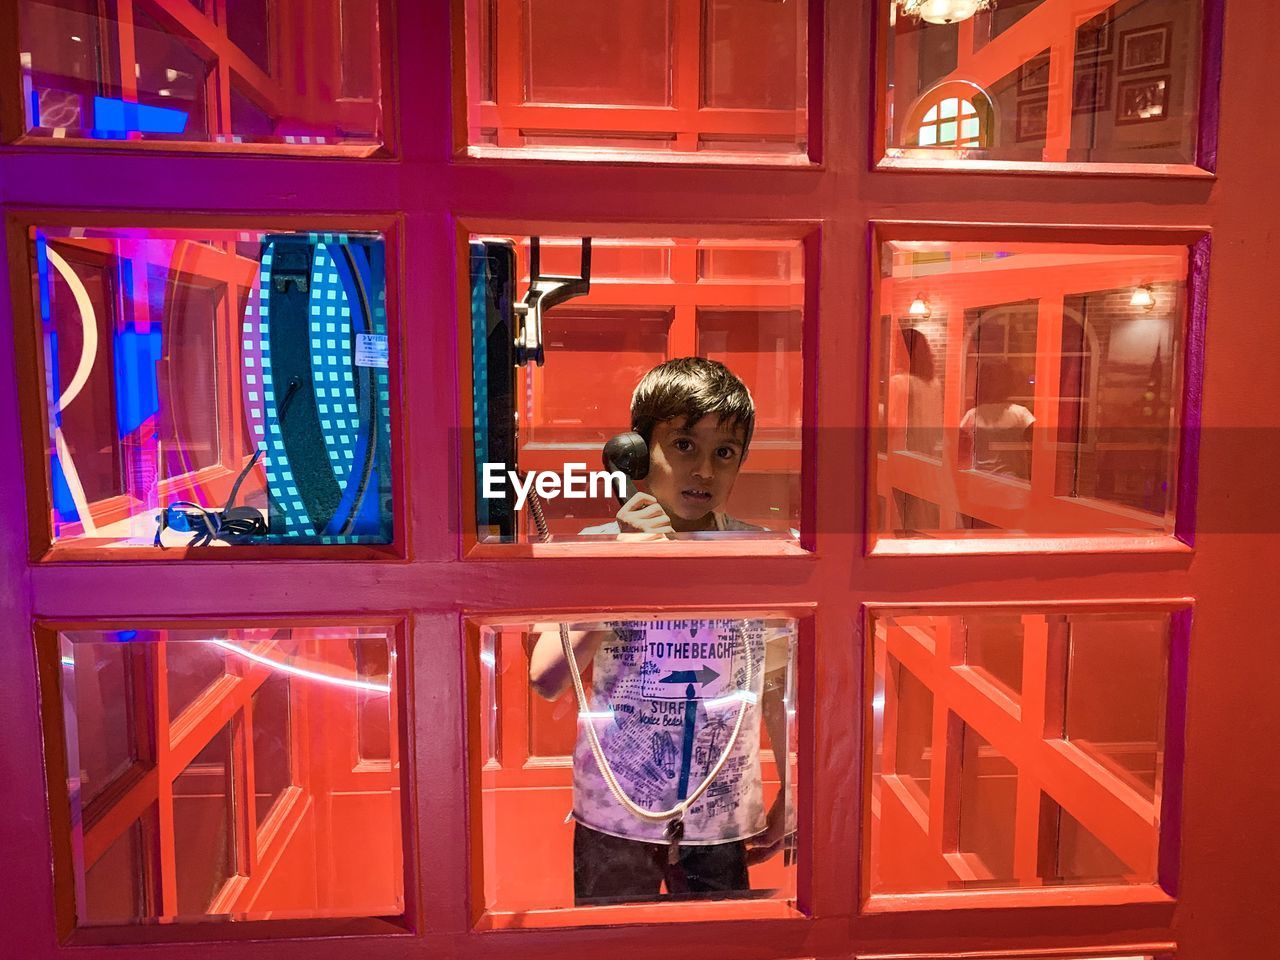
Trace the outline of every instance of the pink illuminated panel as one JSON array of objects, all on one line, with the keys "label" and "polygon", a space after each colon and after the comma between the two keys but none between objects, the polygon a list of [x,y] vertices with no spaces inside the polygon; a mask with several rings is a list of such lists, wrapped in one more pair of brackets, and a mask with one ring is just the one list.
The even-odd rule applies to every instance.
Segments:
[{"label": "pink illuminated panel", "polygon": [[1001,0],[971,17],[940,25],[903,13],[898,3],[880,3],[888,39],[882,121],[888,158],[927,164],[955,159],[1126,164],[1196,164],[1200,122],[1203,3],[1180,0]]},{"label": "pink illuminated panel", "polygon": [[[54,549],[140,547],[166,560],[183,554],[171,547],[257,546],[282,543],[383,544],[391,541],[390,374],[393,352],[387,331],[385,245],[379,235],[150,228],[32,228],[30,236],[31,294],[44,368],[50,540]],[[175,711],[188,691],[176,683]]]},{"label": "pink illuminated panel", "polygon": [[[1084,884],[1151,884],[1156,880],[1162,816],[1168,672],[1177,615],[1158,610],[1054,613],[975,609],[944,614],[875,612],[872,617],[874,690],[871,718],[874,738],[869,864],[872,895],[981,888]],[[981,660],[975,657],[975,638],[982,638]],[[1008,696],[1015,676],[1019,699]]]},{"label": "pink illuminated panel", "polygon": [[[755,409],[754,431],[746,454],[721,513],[763,529],[739,531],[734,535],[793,540],[800,525],[801,430],[803,403],[804,248],[801,240],[753,240],[686,237],[594,237],[591,246],[590,291],[553,307],[543,317],[544,364],[515,367],[514,387],[507,387],[511,372],[485,369],[475,383],[474,408],[492,429],[515,420],[519,469],[563,472],[567,463],[578,463],[599,471],[605,441],[631,429],[631,397],[644,375],[666,360],[695,356],[723,363],[748,389]],[[585,499],[548,498],[541,504],[554,540],[606,536],[584,531],[613,521],[620,505],[616,499],[599,496]],[[580,238],[540,237],[540,274],[576,277],[581,267]],[[473,246],[508,242],[514,246],[515,278],[507,300],[518,301],[529,291],[530,238],[516,237],[473,237]],[[473,363],[485,347],[477,336],[492,337],[493,324],[502,317],[496,302],[472,299]],[[510,409],[491,408],[489,395],[500,388],[511,393]],[[533,520],[526,514],[522,535],[537,536]],[[474,296],[480,276],[472,272]]]},{"label": "pink illuminated panel", "polygon": [[[798,868],[789,836],[796,827],[795,619],[781,617],[730,619],[696,614],[681,620],[574,621],[567,624],[571,641],[591,654],[581,666],[585,701],[580,705],[567,673],[558,622],[486,624],[478,627],[481,680],[481,796],[485,903],[495,927],[519,922],[532,911],[612,904],[735,899],[794,901]],[[590,749],[586,724],[594,725],[607,765],[625,797],[650,814],[666,811],[682,797],[690,798],[678,867],[668,868],[668,847],[661,839],[668,820],[645,820],[613,796]]]},{"label": "pink illuminated panel", "polygon": [[329,7],[264,0],[229,0],[216,6],[181,0],[153,0],[147,3],[100,4],[81,0],[19,0],[19,41],[26,129],[33,138],[122,142],[169,141],[216,143],[227,149],[269,145],[295,152],[373,153],[383,140],[379,25],[376,0],[338,0]]},{"label": "pink illuminated panel", "polygon": [[1182,403],[1189,252],[1185,246],[905,241],[883,242],[877,304],[881,318],[876,354],[880,454],[873,461],[876,489],[888,509],[878,524],[882,538],[973,538],[1041,536],[1170,534],[1174,531]]},{"label": "pink illuminated panel", "polygon": [[[181,920],[388,916],[404,911],[404,878],[394,635],[385,627],[300,627],[296,628],[72,630],[57,634],[61,663],[58,682],[64,709],[61,741],[50,746],[65,756],[77,922],[80,926]],[[186,665],[202,663],[207,650],[223,672],[195,696],[175,717],[162,708]],[[381,763],[362,757],[361,729],[370,725],[382,730],[387,745]],[[356,648],[382,664],[381,672],[360,670]]]},{"label": "pink illuminated panel", "polygon": [[604,4],[583,0],[466,0],[468,140],[474,154],[535,151],[574,157],[626,153],[742,161],[804,162],[807,148],[808,0],[694,0],[625,0]]}]

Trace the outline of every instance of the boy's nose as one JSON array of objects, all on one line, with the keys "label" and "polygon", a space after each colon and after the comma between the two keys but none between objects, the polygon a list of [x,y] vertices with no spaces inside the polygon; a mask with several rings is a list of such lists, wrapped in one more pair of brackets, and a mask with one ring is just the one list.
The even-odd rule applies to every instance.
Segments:
[{"label": "boy's nose", "polygon": [[713,478],[714,467],[712,458],[709,455],[698,460],[693,467],[693,476],[701,480],[709,481]]}]

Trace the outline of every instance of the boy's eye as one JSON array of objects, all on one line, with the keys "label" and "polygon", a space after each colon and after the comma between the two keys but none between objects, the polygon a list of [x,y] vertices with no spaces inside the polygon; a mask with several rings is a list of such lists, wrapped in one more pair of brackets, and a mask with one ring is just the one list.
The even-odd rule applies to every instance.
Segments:
[{"label": "boy's eye", "polygon": [[683,438],[677,438],[673,444],[676,450],[687,453],[693,449],[693,444],[690,440]]},{"label": "boy's eye", "polygon": [[716,453],[719,458],[723,460],[732,460],[736,455],[735,449],[730,447],[721,447],[717,449]]}]

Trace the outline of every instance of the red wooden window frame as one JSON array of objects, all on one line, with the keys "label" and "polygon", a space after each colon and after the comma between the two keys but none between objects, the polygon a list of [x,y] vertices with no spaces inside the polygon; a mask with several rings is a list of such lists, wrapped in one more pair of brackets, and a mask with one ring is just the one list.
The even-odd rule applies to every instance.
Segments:
[{"label": "red wooden window frame", "polygon": [[[1059,75],[1071,71],[1073,62],[1067,42],[1074,43],[1075,26],[1111,8],[1117,0],[1053,0],[1057,7],[1036,8],[1031,22],[1016,21],[1005,33],[1020,29],[1029,31],[1057,22],[1063,30],[1058,43],[1049,44],[1053,80],[1048,93],[1048,133],[1045,150],[1054,159],[1043,161],[981,160],[890,156],[886,120],[890,100],[886,51],[891,41],[887,3],[878,5],[876,16],[875,98],[877,104],[873,146],[876,169],[885,170],[1056,173],[1145,176],[1211,177],[1216,170],[1219,121],[1219,97],[1222,73],[1222,0],[1203,0],[1201,29],[1200,72],[1201,101],[1193,131],[1194,162],[1157,164],[1073,161],[1065,160],[1071,136],[1072,84],[1059,81]],[[988,82],[1003,77],[1036,57],[1043,48],[1037,40],[1035,51],[1027,51],[1016,42],[1000,45],[1004,59],[985,65]],[[958,47],[973,51],[974,19],[958,22]],[[922,113],[908,103],[895,105],[904,128]],[[965,65],[965,76],[976,77],[971,65]],[[943,86],[952,87],[953,81],[944,81]]]},{"label": "red wooden window frame", "polygon": [[[1200,393],[1211,233],[1205,228],[1166,226],[1144,228],[1031,226],[1020,224],[874,222],[871,239],[876,258],[883,242],[898,240],[936,240],[980,246],[999,241],[1178,247],[1187,248],[1185,313],[1182,317],[1182,363],[1174,376],[1175,396],[1180,402],[1174,457],[1176,491],[1172,529],[1167,533],[1153,529],[1150,535],[1109,535],[1101,518],[1091,527],[1084,521],[1092,507],[1085,501],[1058,495],[1052,474],[1055,452],[1049,436],[1057,426],[1057,405],[1060,371],[1057,350],[1037,355],[1036,396],[1044,398],[1037,419],[1044,432],[1030,451],[1033,464],[1042,458],[1049,470],[1034,472],[1028,483],[1033,509],[1065,516],[1078,529],[1061,535],[995,536],[938,542],[927,539],[896,538],[880,530],[874,495],[870,500],[867,526],[872,552],[878,555],[1051,552],[1057,550],[1095,550],[1184,552],[1195,543],[1195,504],[1201,416]],[[955,431],[949,431],[944,461],[925,463],[919,457],[903,456],[897,425],[888,426],[889,452],[872,456],[875,496],[888,497],[900,479],[917,491],[944,490],[945,457],[955,461]],[[1041,307],[1036,343],[1061,344],[1061,290],[1047,284]],[[872,382],[885,367],[881,331],[880,276],[872,275]],[[966,493],[991,482],[987,477],[960,474],[955,495],[961,505]],[[878,383],[870,382],[869,407],[876,409]],[[1011,511],[1009,526],[1016,526],[1019,515]],[[961,329],[965,319],[958,314],[952,321]],[[1105,504],[1095,511],[1099,518],[1105,513]]]},{"label": "red wooden window frame", "polygon": [[[386,937],[351,934],[344,923],[208,925],[116,933],[115,957],[153,957],[158,948],[127,946],[143,938],[235,941],[208,948],[235,960],[435,956],[548,958],[599,950],[730,960],[734,958],[999,956],[1011,958],[1173,954],[1184,960],[1264,956],[1274,947],[1274,888],[1264,864],[1280,862],[1272,782],[1241,756],[1280,729],[1280,690],[1268,641],[1280,510],[1271,488],[1280,464],[1270,413],[1280,345],[1263,312],[1275,292],[1260,259],[1280,210],[1271,160],[1257,132],[1280,127],[1280,100],[1257,96],[1260,65],[1271,63],[1280,10],[1262,0],[1210,6],[1226,20],[1221,100],[1208,99],[1210,130],[1221,115],[1219,173],[1165,178],[1148,171],[1070,168],[1031,178],[1006,165],[915,173],[874,169],[875,3],[823,2],[810,18],[819,68],[811,71],[811,169],[455,160],[465,137],[462,6],[399,2],[391,19],[400,134],[394,160],[264,158],[170,146],[71,150],[26,142],[0,149],[0,203],[11,226],[32,211],[97,211],[109,221],[309,222],[340,213],[370,222],[402,210],[391,291],[401,323],[404,483],[395,495],[406,530],[404,562],[329,564],[314,556],[179,563],[34,563],[29,505],[42,503],[45,477],[18,459],[31,376],[26,350],[1,359],[12,375],[0,378],[0,638],[1,765],[9,777],[0,837],[11,867],[0,879],[0,918],[12,953],[43,960],[70,955],[58,941],[40,707],[33,652],[35,620],[106,622],[210,616],[215,605],[247,617],[404,615],[412,661],[405,673],[410,882],[404,932]],[[460,364],[460,219],[607,234],[610,224],[642,224],[649,235],[682,224],[820,224],[806,276],[817,325],[805,360],[813,413],[807,497],[816,517],[808,557],[686,555],[672,584],[669,557],[463,558]],[[869,556],[865,549],[867,447],[848,438],[872,422],[866,382],[871,331],[869,222],[892,221],[1209,228],[1215,237],[1204,337],[1203,432],[1195,548],[1174,555],[1101,549],[977,556]],[[707,909],[692,923],[476,932],[477,816],[465,727],[474,708],[479,656],[465,644],[464,617],[492,610],[498,597],[505,615],[639,609],[815,606],[813,635],[800,649],[800,918],[753,921]],[[1070,895],[966,910],[863,911],[856,860],[861,845],[864,666],[860,620],[863,604],[1169,600],[1194,597],[1197,629],[1187,661],[1187,752],[1177,902],[1077,904]],[[25,335],[25,246],[5,231],[10,292],[0,302],[0,344]],[[18,89],[13,4],[0,4],[0,83]],[[6,131],[21,114],[14,97],[0,102]]]},{"label": "red wooden window frame", "polygon": [[[220,364],[216,374],[220,388],[217,398],[219,462],[190,473],[173,476],[160,482],[159,489],[166,500],[190,499],[189,492],[198,485],[216,497],[226,495],[247,456],[243,433],[231,426],[242,422],[242,399],[239,391],[224,386],[231,382],[230,374],[238,365],[240,334],[232,312],[239,306],[242,292],[257,282],[256,269],[246,280],[243,269],[236,271],[227,256],[234,257],[225,241],[210,245],[193,238],[181,241],[170,259],[145,261],[146,266],[162,268],[172,277],[187,278],[222,293],[212,334]],[[141,505],[125,492],[118,496],[89,503],[95,523],[106,524],[121,520],[137,511]],[[117,256],[114,241],[97,238],[54,237],[49,240],[60,251],[71,250],[107,258]],[[110,304],[99,319],[101,325],[113,318],[118,302]],[[77,550],[87,550],[94,544],[78,538],[74,545]],[[71,545],[63,543],[52,549],[59,550]],[[166,281],[166,306],[169,300]]]},{"label": "red wooden window frame", "polygon": [[[542,103],[525,98],[530,56],[528,40],[529,0],[465,0],[466,16],[479,25],[482,6],[487,4],[493,75],[486,83],[479,68],[467,72],[466,131],[461,143],[465,152],[478,157],[554,156],[555,148],[524,145],[524,133],[562,132],[568,137],[607,138],[669,137],[670,149],[634,150],[603,147],[606,151],[649,161],[698,162],[702,135],[718,135],[733,139],[795,137],[795,154],[744,153],[744,162],[799,165],[818,160],[813,138],[818,129],[813,102],[791,109],[720,108],[703,105],[705,39],[700,28],[706,15],[706,0],[653,0],[669,5],[671,48],[668,52],[671,71],[670,106]],[[798,17],[796,58],[810,76],[819,62],[813,46],[821,42],[813,22],[821,23],[821,16],[807,16],[809,0],[792,0],[805,4]],[[481,29],[466,31],[467,60],[478,64],[483,56]],[[733,156],[720,152],[714,162],[738,162]],[[493,144],[476,142],[476,138],[492,133]],[[482,97],[487,83],[492,84],[493,100]],[[804,83],[812,98],[813,82]]]},{"label": "red wooden window frame", "polygon": [[[38,300],[28,257],[24,275],[18,276],[18,263],[11,263],[11,289],[27,299],[14,301],[15,338],[24,411],[24,453],[28,475],[46,491],[43,503],[34,499],[28,503],[29,547],[33,561],[158,560],[154,546],[104,546],[98,542],[54,541],[48,493],[50,488],[44,346],[39,333]],[[394,281],[400,267],[400,217],[382,215],[314,215],[205,216],[188,212],[166,215],[90,210],[75,212],[49,208],[12,211],[6,221],[10,250],[30,249],[30,231],[36,227],[177,227],[191,230],[198,257],[201,230],[239,229],[267,232],[364,232],[381,234],[386,246],[388,335],[393,343],[399,340],[400,313],[397,298],[404,285]],[[236,545],[212,547],[178,547],[166,549],[163,560],[204,557],[273,559],[331,557],[373,560],[401,559],[407,551],[408,524],[401,511],[392,510],[393,541],[388,545]],[[237,375],[239,350],[238,324],[223,323],[220,312],[219,342],[230,347],[218,353],[221,376]],[[393,502],[403,504],[404,450],[393,440],[391,448]],[[401,410],[397,401],[402,373],[393,349],[390,372],[392,429]],[[124,516],[132,503],[120,496],[95,507],[107,518]],[[227,390],[219,400],[226,403],[219,413],[233,414],[240,406],[239,391]],[[200,471],[231,483],[239,469],[222,465]],[[221,429],[232,451],[238,450],[242,439],[237,430],[227,430],[229,422]]]},{"label": "red wooden window frame", "polygon": [[[801,384],[810,384],[816,358],[809,346],[817,326],[817,290],[811,279],[817,273],[820,250],[819,233],[811,222],[779,220],[766,225],[728,221],[718,223],[634,222],[551,221],[461,216],[455,224],[458,254],[455,277],[460,289],[469,289],[467,243],[471,236],[604,236],[615,238],[691,237],[765,244],[771,241],[800,242],[804,283],[801,334],[802,351]],[[646,552],[652,556],[804,556],[810,549],[817,527],[810,484],[804,466],[812,456],[814,396],[805,386],[801,404],[800,459],[800,539],[749,540],[652,543]],[[475,484],[462,484],[462,550],[467,558],[618,556],[616,543],[553,543],[497,544],[478,541],[475,528]],[[704,293],[697,284],[669,285],[662,302],[671,302],[683,322],[678,329],[674,322],[668,340],[671,357],[693,352],[695,335],[694,310],[700,302],[716,305],[723,303],[722,283],[708,283]],[[474,476],[475,453],[470,404],[471,389],[470,302],[462,298],[457,304],[458,329],[469,333],[459,338],[458,376],[466,402],[459,410],[458,432],[466,476]],[[769,306],[793,304],[796,299],[789,283],[779,283]],[[775,460],[765,451],[768,466],[794,454],[787,448]],[[696,271],[696,259],[686,257],[683,264],[671,264]],[[529,464],[540,468],[545,465],[537,451]],[[749,282],[740,286],[750,298],[756,290]],[[611,297],[616,285],[611,283],[601,297]]]},{"label": "red wooden window frame", "polygon": [[[1107,604],[1014,605],[959,607],[923,605],[906,609],[867,605],[866,703],[879,674],[886,688],[886,700],[893,700],[887,657],[898,661],[933,697],[928,799],[904,790],[893,775],[896,732],[888,705],[884,720],[881,805],[893,801],[922,816],[926,845],[938,851],[957,846],[954,831],[960,817],[961,727],[980,724],[995,747],[1017,770],[1017,807],[1012,825],[1014,875],[1021,884],[1005,891],[988,886],[957,897],[948,892],[895,893],[871,891],[869,843],[861,863],[867,913],[925,909],[953,910],[1023,901],[1036,883],[1041,830],[1040,791],[1076,801],[1082,824],[1150,880],[1123,887],[1099,883],[1074,886],[1075,903],[1171,903],[1178,893],[1177,843],[1180,825],[1185,692],[1182,674],[1168,669],[1164,754],[1164,782],[1170,785],[1157,800],[1144,798],[1065,737],[1066,685],[1070,644],[1065,618],[1075,614],[1102,613],[1151,617],[1168,614],[1168,664],[1186,660],[1193,609],[1185,602],[1136,602],[1122,606]],[[960,617],[1021,613],[1024,625],[1021,693],[1014,700],[986,681],[954,668],[965,664],[964,639],[959,628]],[[933,636],[922,640],[918,628],[883,623],[887,636],[882,648],[873,638],[878,619],[903,614],[932,620]],[[863,837],[870,837],[873,805],[869,798],[864,810]],[[962,851],[946,854],[972,864],[976,858]],[[875,755],[867,719],[869,765]],[[869,768],[865,788],[870,797],[872,772]]]},{"label": "red wooden window frame", "polygon": [[[481,667],[482,627],[512,627],[553,618],[573,621],[575,615],[567,611],[541,611],[522,623],[514,622],[509,614],[492,611],[469,617],[465,624],[468,659],[477,665],[469,690],[477,706],[468,716],[470,775],[487,792],[571,787],[571,756],[534,755],[530,748],[531,724],[548,715],[547,706],[527,687],[514,691],[503,688],[520,680],[519,672],[510,671],[500,679],[484,676],[489,667]],[[755,920],[803,918],[795,899],[686,902],[673,912],[670,904],[640,903],[566,909],[519,910],[515,904],[488,909],[483,891],[484,837],[472,835],[478,861],[474,866],[481,895],[470,904],[475,929],[491,931],[557,927],[572,924],[689,923],[723,919]],[[803,650],[812,645],[814,608],[807,605],[731,609],[651,607],[629,613],[610,611],[610,615],[638,618],[706,616],[792,618],[796,625],[796,651],[791,668],[798,700],[802,705],[813,665]],[[500,635],[499,649],[490,651],[500,666],[504,657],[518,659],[527,672],[527,656],[509,634]],[[772,748],[762,752],[762,776],[766,784],[777,782],[777,763]],[[502,739],[495,744],[480,706],[497,708],[497,728]],[[804,874],[796,871],[797,894],[803,897]],[[477,790],[472,802],[479,816],[484,802]],[[599,615],[580,610],[577,619],[593,619]],[[491,684],[496,691],[496,703],[483,688]],[[804,795],[797,793],[797,805],[805,804]],[[796,732],[805,737],[803,726]]]},{"label": "red wooden window frame", "polygon": [[[720,312],[795,313],[800,321],[800,347],[804,347],[807,296],[803,275],[808,255],[809,225],[797,224],[792,237],[729,228],[730,237],[687,230],[677,237],[646,235],[604,239],[607,246],[632,241],[642,250],[661,252],[666,263],[662,273],[644,277],[611,276],[602,263],[600,238],[595,238],[592,291],[557,310],[559,317],[570,318],[579,313],[613,313],[597,322],[605,329],[620,329],[626,311],[644,311],[667,318],[662,359],[709,353],[699,342],[699,314]],[[591,470],[599,460],[601,441],[575,438],[551,421],[544,411],[545,388],[554,378],[573,378],[569,364],[583,358],[560,352],[550,367],[526,367],[518,373],[517,396],[524,397],[532,375],[534,402],[531,418],[524,415],[525,403],[520,402],[520,470],[561,470],[566,462],[586,462]],[[758,408],[753,443],[741,475],[785,474],[799,479],[804,429],[765,423]],[[776,252],[787,260],[789,276],[779,279],[750,276],[704,279],[699,275],[701,254],[733,251]],[[609,545],[532,544],[513,549],[536,556],[584,550],[611,554]],[[786,409],[769,408],[768,415],[806,419],[803,382],[787,383],[798,396]],[[611,422],[622,430],[629,414],[625,399],[615,407],[599,410],[604,422],[590,424],[599,428]],[[478,543],[473,529],[467,531],[468,550],[508,555],[514,547]],[[464,362],[460,372],[466,392],[471,391],[470,341],[463,337]],[[779,543],[770,547],[738,545],[737,550],[766,549],[781,552],[798,552],[795,544]],[[527,247],[522,241],[517,253],[517,271],[523,279],[527,272]],[[473,421],[464,418],[460,435],[474,437]],[[774,532],[785,534],[790,518],[782,513]],[[761,349],[761,356],[775,356],[781,362],[791,361],[791,352],[771,354]],[[460,322],[466,330],[471,322],[468,303]],[[518,230],[494,231],[491,224],[489,233],[516,237]],[[621,384],[627,397],[635,383]],[[751,388],[753,376],[739,370]],[[544,323],[547,328],[557,323],[553,316]],[[548,255],[543,237],[544,270]],[[466,502],[474,503],[474,489]],[[803,504],[788,503],[793,510]],[[523,291],[526,280],[517,281]]]},{"label": "red wooden window frame", "polygon": [[[126,62],[134,56],[135,6],[209,66],[203,85],[208,136],[231,136],[231,93],[233,85],[254,106],[288,116],[303,104],[308,110],[316,104],[272,75],[278,71],[302,77],[307,86],[341,90],[341,58],[322,57],[301,65],[295,37],[304,34],[331,49],[341,44],[341,0],[310,0],[304,3],[268,0],[269,64],[273,71],[267,72],[233,42],[229,34],[227,0],[208,0],[200,10],[188,0],[116,0],[109,10],[121,62]],[[333,143],[328,144],[131,140],[129,149],[209,153],[261,153],[282,156],[386,156],[395,149],[390,96],[392,72],[388,30],[382,27],[375,34],[375,47],[368,52],[379,59],[380,101],[339,97],[329,108],[335,120],[365,122],[382,143]],[[67,146],[92,150],[104,149],[104,141],[75,137],[51,137],[27,132],[22,101],[17,97],[0,112],[0,143]],[[120,94],[125,101],[137,101],[137,80],[130,70],[119,70]],[[393,0],[370,0],[383,26],[392,23]],[[9,45],[2,48],[7,57],[0,72],[6,84],[19,62],[8,59]],[[3,25],[12,32],[11,49],[18,48],[17,24],[11,21]],[[281,6],[288,4],[288,17],[281,17]],[[14,2],[13,21],[19,18]]]},{"label": "red wooden window frame", "polygon": [[[68,801],[67,737],[61,686],[60,635],[65,632],[89,631],[243,628],[262,635],[281,628],[375,627],[384,629],[393,672],[392,691],[403,689],[406,652],[404,620],[386,617],[303,619],[283,621],[144,620],[70,622],[40,621],[35,624],[36,651],[44,694],[42,704],[50,814],[54,837],[54,876],[59,911],[56,920],[60,940],[77,945],[165,939],[163,926],[118,927],[77,924],[73,849],[80,849],[86,873],[126,831],[154,808],[154,835],[143,838],[143,854],[149,864],[144,883],[152,916],[178,913],[178,859],[174,803],[175,785],[202,750],[225,731],[230,731],[227,841],[235,859],[232,876],[217,893],[214,904],[230,911],[250,901],[271,875],[303,817],[311,814],[320,792],[400,789],[405,898],[411,900],[412,872],[407,854],[409,830],[402,745],[406,720],[398,705],[390,732],[391,760],[365,763],[358,755],[359,723],[343,730],[348,711],[310,704],[306,680],[290,685],[290,784],[262,819],[255,808],[254,696],[273,673],[260,662],[241,657],[228,660],[225,673],[204,688],[174,716],[170,708],[167,657],[190,640],[146,642],[127,650],[140,708],[131,736],[140,744],[139,759],[85,807],[83,827],[76,823]],[[355,932],[384,935],[404,932],[404,916],[348,918],[339,922]],[[314,744],[303,739],[314,723],[322,744],[328,736],[348,747],[350,754],[315,758]],[[233,923],[234,931],[276,927],[285,935],[316,925],[312,920]],[[243,648],[267,657],[277,640],[259,636]],[[200,938],[200,924],[177,924],[184,938]],[[322,644],[334,641],[313,638],[303,641]]]}]

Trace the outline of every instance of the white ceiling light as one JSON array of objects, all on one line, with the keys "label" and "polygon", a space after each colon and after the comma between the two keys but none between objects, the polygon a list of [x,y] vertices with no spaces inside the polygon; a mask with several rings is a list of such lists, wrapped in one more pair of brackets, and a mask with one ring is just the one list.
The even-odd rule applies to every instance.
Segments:
[{"label": "white ceiling light", "polygon": [[981,10],[989,9],[995,5],[995,0],[896,0],[898,7],[904,15],[911,16],[929,23],[945,25],[969,19]]}]

